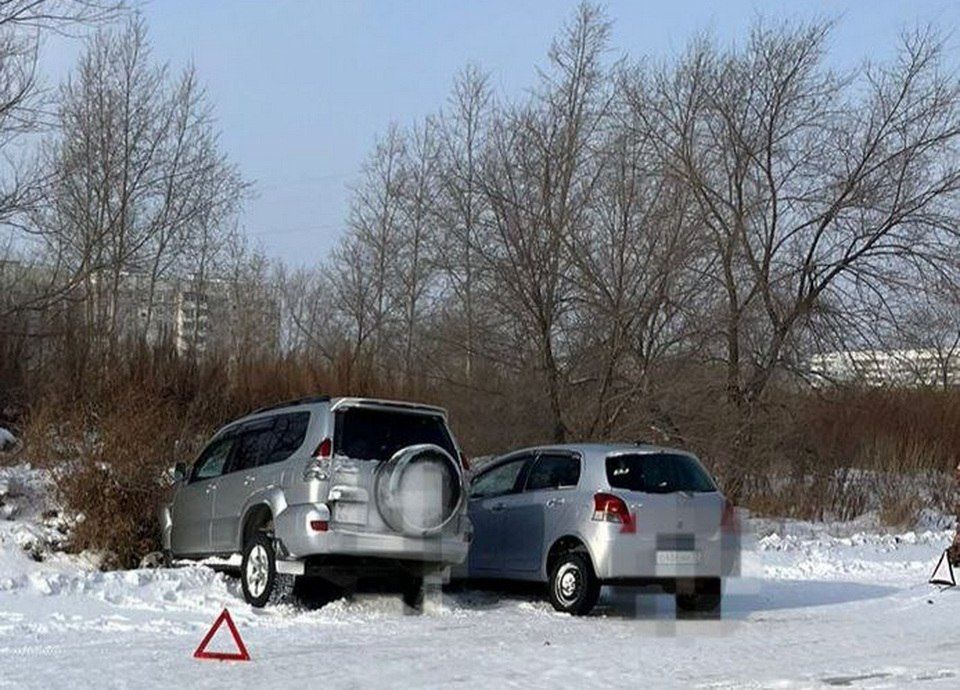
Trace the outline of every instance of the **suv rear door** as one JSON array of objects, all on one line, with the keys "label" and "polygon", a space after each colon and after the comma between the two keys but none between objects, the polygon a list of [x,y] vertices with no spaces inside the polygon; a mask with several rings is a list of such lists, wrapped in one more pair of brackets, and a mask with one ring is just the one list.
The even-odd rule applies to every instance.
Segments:
[{"label": "suv rear door", "polygon": [[279,485],[283,462],[298,452],[304,444],[310,419],[310,412],[302,411],[274,415],[247,423],[237,431],[239,439],[228,473],[221,480],[215,501],[212,543],[214,550],[225,553],[241,550],[242,544],[238,543],[240,522],[244,508],[252,495],[256,492]]},{"label": "suv rear door", "polygon": [[178,488],[171,507],[172,528],[171,533],[171,549],[176,555],[195,554],[203,554],[211,552],[211,523],[216,493],[224,470],[230,460],[236,439],[232,434],[227,433],[211,441],[202,452],[192,467],[187,482]]},{"label": "suv rear door", "polygon": [[248,498],[257,488],[257,477],[256,470],[261,458],[269,452],[274,439],[273,429],[276,419],[272,416],[243,424],[236,432],[238,440],[231,460],[224,475],[220,480],[213,506],[213,516],[211,532],[211,543],[213,551],[220,553],[227,553],[239,550],[240,546],[237,542],[242,509]]}]

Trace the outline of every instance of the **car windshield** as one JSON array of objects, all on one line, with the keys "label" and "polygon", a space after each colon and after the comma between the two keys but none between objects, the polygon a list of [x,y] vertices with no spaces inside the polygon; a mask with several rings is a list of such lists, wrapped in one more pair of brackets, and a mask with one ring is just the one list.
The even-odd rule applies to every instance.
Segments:
[{"label": "car windshield", "polygon": [[608,481],[612,488],[649,493],[661,493],[690,492],[697,493],[717,491],[716,484],[693,457],[676,453],[640,453],[609,456],[606,460],[606,469]]},{"label": "car windshield", "polygon": [[456,450],[443,418],[439,415],[357,407],[337,411],[336,418],[334,449],[337,454],[356,459],[369,460],[387,460],[400,449],[417,444],[433,444],[439,446],[455,457]]}]

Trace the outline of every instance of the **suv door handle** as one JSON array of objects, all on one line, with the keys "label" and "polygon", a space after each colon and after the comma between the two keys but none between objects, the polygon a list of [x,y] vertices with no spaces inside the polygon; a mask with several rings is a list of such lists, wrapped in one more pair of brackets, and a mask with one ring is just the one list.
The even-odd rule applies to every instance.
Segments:
[{"label": "suv door handle", "polygon": [[254,475],[246,475],[244,478],[244,485],[248,485],[256,481],[256,476]]},{"label": "suv door handle", "polygon": [[558,506],[564,504],[565,500],[564,498],[553,498],[546,501],[546,507],[553,507]]},{"label": "suv door handle", "polygon": [[505,506],[505,504],[501,502],[494,504],[491,508],[492,511],[497,512],[504,510]]},{"label": "suv door handle", "polygon": [[205,490],[205,493],[208,494],[216,490],[218,486],[214,483],[210,483],[212,484],[208,484]]}]

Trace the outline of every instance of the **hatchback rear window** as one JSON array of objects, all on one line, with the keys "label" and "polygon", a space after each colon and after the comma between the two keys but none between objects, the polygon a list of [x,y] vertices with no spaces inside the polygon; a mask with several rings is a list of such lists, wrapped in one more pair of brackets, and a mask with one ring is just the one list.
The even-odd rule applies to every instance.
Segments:
[{"label": "hatchback rear window", "polygon": [[456,450],[443,418],[437,415],[388,410],[361,408],[349,408],[336,413],[334,449],[337,454],[356,459],[369,460],[387,460],[400,449],[417,444],[435,444],[456,458]]},{"label": "hatchback rear window", "polygon": [[606,457],[606,471],[609,484],[612,488],[649,493],[702,492],[712,492],[717,490],[715,483],[694,458],[685,455],[672,453],[651,453],[649,454],[631,454],[610,456]]}]

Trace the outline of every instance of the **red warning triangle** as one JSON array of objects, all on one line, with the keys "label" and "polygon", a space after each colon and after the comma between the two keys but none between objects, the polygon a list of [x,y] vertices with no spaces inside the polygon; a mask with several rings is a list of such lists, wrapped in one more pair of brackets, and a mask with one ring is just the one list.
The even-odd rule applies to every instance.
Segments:
[{"label": "red warning triangle", "polygon": [[949,560],[948,551],[944,551],[939,560],[928,582],[931,584],[947,587],[956,587],[956,582],[952,565]]},{"label": "red warning triangle", "polygon": [[[194,653],[194,657],[200,659],[227,660],[247,661],[251,658],[227,609],[225,608],[207,633]],[[226,622],[235,643],[238,651],[231,653],[206,651],[206,647],[224,622]]]}]

